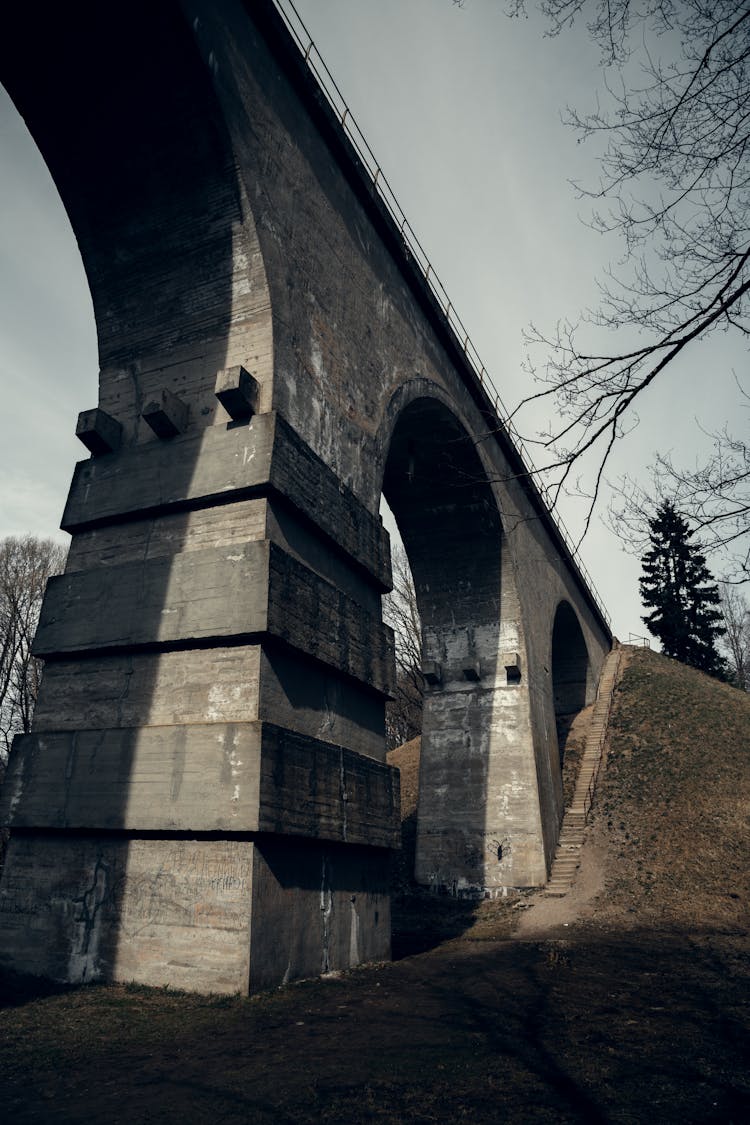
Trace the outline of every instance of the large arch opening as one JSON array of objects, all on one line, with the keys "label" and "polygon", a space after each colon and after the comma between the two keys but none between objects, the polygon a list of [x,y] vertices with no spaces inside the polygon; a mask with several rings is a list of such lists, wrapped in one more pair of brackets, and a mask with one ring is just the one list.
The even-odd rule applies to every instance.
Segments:
[{"label": "large arch opening", "polygon": [[566,738],[575,717],[586,706],[590,676],[590,667],[587,646],[577,617],[569,602],[561,601],[555,615],[552,633],[551,662],[554,707],[561,766],[563,761]]},{"label": "large arch opening", "polygon": [[81,407],[96,401],[98,372],[96,328],[91,297],[80,252],[64,204],[37,145],[9,95],[0,86],[0,122],[2,154],[0,161],[0,241],[6,262],[0,328],[3,344],[0,372],[3,388],[3,411],[0,420],[0,442],[3,452],[4,489],[0,501],[0,537],[29,535],[64,539],[57,531],[74,465],[84,453],[74,434],[75,419]]},{"label": "large arch opening", "polygon": [[501,593],[502,526],[495,498],[473,442],[451,411],[435,398],[417,398],[401,412],[393,431],[381,489],[398,527],[413,579],[421,636],[421,670],[424,686],[416,835],[415,876],[418,883],[460,895],[482,893],[486,882],[486,815],[492,702],[499,663]]}]

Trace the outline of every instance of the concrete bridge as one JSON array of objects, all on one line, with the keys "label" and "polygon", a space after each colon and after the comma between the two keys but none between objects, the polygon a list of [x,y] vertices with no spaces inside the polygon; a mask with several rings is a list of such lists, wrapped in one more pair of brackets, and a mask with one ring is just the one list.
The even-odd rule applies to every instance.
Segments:
[{"label": "concrete bridge", "polygon": [[555,718],[590,699],[611,640],[608,625],[441,307],[270,0],[136,0],[112,6],[86,0],[74,5],[14,5],[3,21],[0,73],[52,172],[79,242],[95,309],[101,367],[98,405],[81,414],[77,432],[91,455],[76,468],[62,524],[72,537],[66,574],[50,581],[35,648],[47,663],[32,734],[16,739],[2,803],[12,834],[0,895],[0,962],[13,968],[65,980],[122,979],[201,990],[246,991],[390,955],[389,850],[399,843],[398,775],[384,763],[384,706],[394,678],[392,634],[381,622],[381,596],[390,584],[389,543],[377,511],[383,492],[396,516],[416,581],[426,678],[416,877],[436,889],[481,895],[545,883],[563,812]]}]

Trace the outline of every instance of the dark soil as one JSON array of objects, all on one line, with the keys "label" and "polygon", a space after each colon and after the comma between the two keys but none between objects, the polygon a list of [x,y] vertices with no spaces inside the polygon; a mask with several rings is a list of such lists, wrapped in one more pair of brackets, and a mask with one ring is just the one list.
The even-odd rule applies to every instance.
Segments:
[{"label": "dark soil", "polygon": [[716,1122],[742,1124],[750,1120],[748,985],[748,745],[750,741],[750,697],[650,653],[634,653],[616,694],[608,758],[595,804],[595,821],[587,845],[603,865],[604,891],[585,915],[532,939],[518,939],[514,924],[532,900],[527,896],[476,905],[410,895],[407,872],[401,871],[396,936],[433,945],[429,952],[252,998],[209,998],[124,986],[61,990],[6,979],[0,1018],[0,1104],[8,1122],[244,1123],[561,1122]]}]

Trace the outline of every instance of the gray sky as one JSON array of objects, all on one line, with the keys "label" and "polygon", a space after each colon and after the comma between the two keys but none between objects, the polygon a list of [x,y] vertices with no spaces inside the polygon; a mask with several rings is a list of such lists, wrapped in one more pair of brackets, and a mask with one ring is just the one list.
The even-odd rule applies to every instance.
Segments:
[{"label": "gray sky", "polygon": [[[542,330],[596,302],[596,277],[622,252],[619,244],[589,230],[581,220],[590,212],[567,182],[596,183],[596,158],[559,119],[565,104],[591,107],[599,84],[598,55],[582,31],[545,40],[539,20],[510,21],[500,0],[467,0],[463,9],[445,0],[296,0],[297,6],[509,408],[534,387],[523,370],[522,329],[532,321]],[[0,103],[0,383],[4,408],[0,413],[0,534],[55,535],[75,461],[85,454],[73,436],[77,411],[97,404],[97,361],[93,313],[80,258],[57,193],[29,136],[4,94]],[[700,346],[647,392],[640,406],[641,424],[619,448],[609,470],[610,479],[645,469],[656,451],[673,450],[681,463],[692,463],[707,444],[699,426],[715,429],[744,410],[731,371],[744,372],[748,359],[739,342],[723,337]],[[644,632],[637,589],[638,562],[627,555],[618,541],[597,519],[581,551],[620,637]],[[583,506],[571,499],[562,511],[573,534],[579,529]]]}]

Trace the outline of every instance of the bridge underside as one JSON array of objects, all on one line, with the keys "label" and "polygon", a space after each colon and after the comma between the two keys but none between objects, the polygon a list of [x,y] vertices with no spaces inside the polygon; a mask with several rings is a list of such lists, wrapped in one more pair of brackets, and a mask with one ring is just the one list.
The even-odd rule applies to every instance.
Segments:
[{"label": "bridge underside", "polygon": [[0,894],[0,962],[61,980],[121,979],[209,991],[244,992],[390,955],[389,861],[400,835],[398,774],[385,764],[384,706],[394,684],[393,638],[382,622],[380,596],[391,586],[388,538],[377,513],[382,490],[396,515],[417,581],[427,678],[416,877],[437,890],[479,895],[544,883],[563,811],[555,721],[560,696],[589,695],[610,642],[607,627],[436,305],[268,0],[150,4],[138,0],[103,16],[94,2],[47,12],[43,37],[33,4],[12,14],[0,50],[0,76],[24,115],[58,185],[79,242],[94,302],[101,363],[99,403],[79,418],[79,435],[93,455],[77,466],[62,523],[72,538],[66,573],[50,582],[34,651],[47,662],[32,733],[16,740],[1,798],[12,833]]}]

